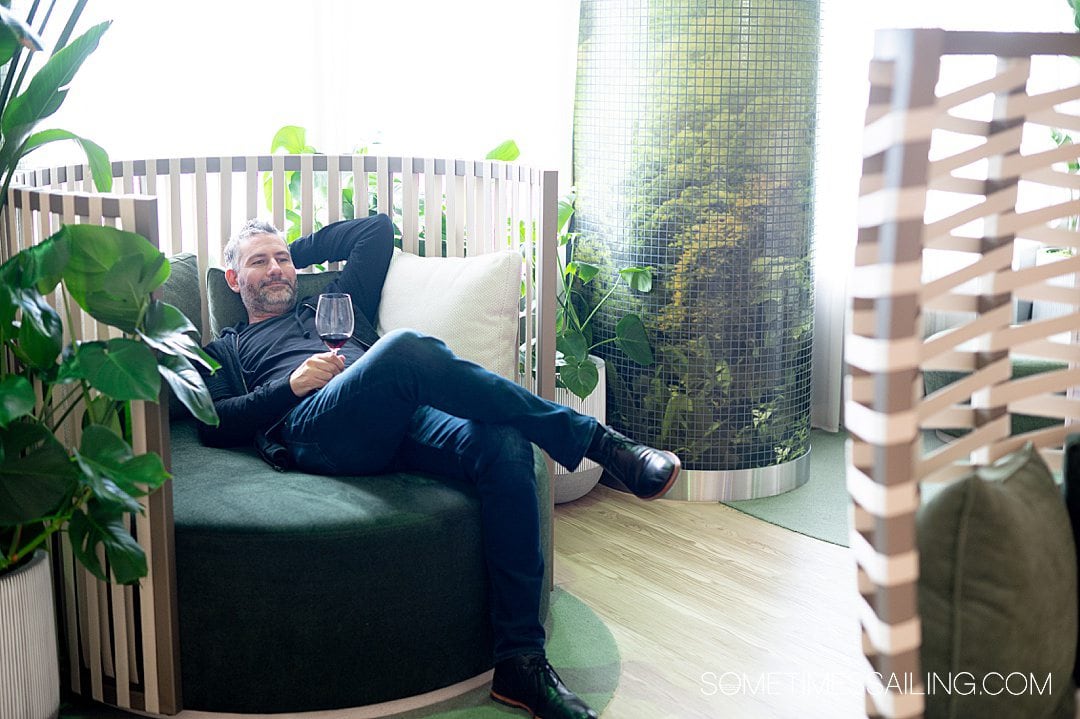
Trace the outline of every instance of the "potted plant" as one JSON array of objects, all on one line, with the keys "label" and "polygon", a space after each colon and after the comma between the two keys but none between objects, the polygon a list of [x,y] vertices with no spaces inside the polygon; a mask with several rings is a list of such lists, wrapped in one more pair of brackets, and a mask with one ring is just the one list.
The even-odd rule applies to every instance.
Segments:
[{"label": "potted plant", "polygon": [[[0,633],[2,643],[29,639],[33,646],[0,646],[0,655],[39,656],[48,644],[57,669],[49,568],[40,551],[55,532],[67,531],[75,557],[97,578],[131,584],[147,574],[146,557],[123,521],[141,509],[138,499],[160,487],[169,476],[156,453],[136,454],[132,448],[131,401],[158,401],[163,377],[175,396],[200,420],[216,425],[217,417],[207,389],[193,362],[215,369],[216,365],[188,333],[195,329],[178,309],[150,296],[169,276],[170,266],[161,252],[139,235],[109,227],[68,225],[40,244],[23,250],[0,266],[0,474],[0,602],[10,602],[0,614],[19,607],[29,614],[15,619],[21,631]],[[96,320],[120,331],[123,336],[91,341],[72,340],[72,301]],[[43,681],[14,672],[2,680],[23,688],[0,687],[0,693],[18,697]],[[28,715],[53,716],[59,700],[58,685],[50,707],[22,707]],[[82,431],[76,446],[67,446],[65,438],[74,423]],[[33,570],[40,574],[33,582],[22,576]],[[13,668],[34,670],[27,661]],[[59,312],[49,302],[56,296]],[[101,547],[106,565],[97,557]]]},{"label": "potted plant", "polygon": [[[577,233],[567,231],[574,211],[574,197],[560,199],[558,221],[560,229],[559,242],[566,259],[559,255],[560,266],[556,318],[556,359],[557,385],[556,400],[581,412],[595,417],[602,423],[606,423],[606,368],[603,360],[591,353],[598,347],[612,342],[635,363],[645,366],[655,363],[653,351],[643,322],[637,314],[627,313],[617,321],[613,337],[598,341],[594,335],[592,319],[622,281],[635,291],[646,293],[652,290],[652,267],[629,266],[619,269],[617,278],[606,291],[594,294],[591,300],[587,293],[590,284],[602,273],[598,265],[573,259]],[[555,502],[560,503],[577,499],[592,489],[602,476],[603,468],[586,459],[574,472],[557,468],[554,486]]]}]

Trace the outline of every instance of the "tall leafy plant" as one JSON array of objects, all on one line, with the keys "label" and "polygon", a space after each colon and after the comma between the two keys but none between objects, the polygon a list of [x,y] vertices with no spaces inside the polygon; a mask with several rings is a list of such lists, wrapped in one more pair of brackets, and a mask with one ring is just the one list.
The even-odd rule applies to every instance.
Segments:
[{"label": "tall leafy plant", "polygon": [[560,266],[557,310],[556,317],[557,383],[584,400],[596,389],[599,379],[597,367],[590,359],[593,350],[613,342],[627,357],[640,366],[649,366],[656,361],[642,318],[637,313],[627,313],[621,316],[611,337],[600,340],[595,338],[592,320],[618,287],[620,279],[631,289],[641,293],[651,292],[653,282],[652,268],[636,266],[623,267],[617,271],[618,279],[602,292],[588,294],[589,285],[603,272],[599,265],[575,259],[574,251],[577,234],[568,231],[573,212],[573,196],[559,200],[559,244],[562,251],[557,257]]},{"label": "tall leafy plant", "polygon": [[[57,531],[68,530],[75,555],[96,577],[107,579],[107,570],[97,558],[101,546],[113,579],[126,584],[146,575],[146,557],[123,523],[126,516],[141,510],[138,498],[161,486],[169,478],[159,455],[135,453],[132,447],[132,401],[158,401],[163,378],[176,396],[199,420],[215,425],[218,420],[208,391],[193,362],[215,370],[217,366],[190,334],[196,329],[177,308],[150,296],[169,276],[170,267],[163,254],[141,236],[109,227],[74,225],[65,227],[42,243],[17,253],[0,267],[0,343],[3,347],[3,371],[0,375],[0,574],[12,569]],[[82,341],[69,339],[77,325],[70,306],[72,301],[91,317],[118,330],[121,336],[106,340]],[[66,447],[65,424],[73,415],[80,420],[81,439],[76,446]],[[55,296],[65,318],[48,301]]]},{"label": "tall leafy plant", "polygon": [[[57,0],[50,1],[39,21],[40,0],[34,0],[25,20],[16,16],[11,10],[10,0],[0,0],[0,76],[4,77],[0,90],[0,208],[6,203],[7,191],[19,162],[30,153],[47,144],[63,140],[73,140],[81,146],[86,155],[94,182],[99,191],[109,191],[113,182],[108,154],[100,146],[86,138],[64,129],[35,130],[41,121],[55,113],[64,102],[71,82],[85,60],[95,51],[102,36],[111,23],[104,22],[94,26],[73,40],[69,39],[88,0],[76,2],[48,59],[36,71],[31,67],[34,53],[44,49],[43,37]],[[37,19],[37,30],[32,26]]]}]

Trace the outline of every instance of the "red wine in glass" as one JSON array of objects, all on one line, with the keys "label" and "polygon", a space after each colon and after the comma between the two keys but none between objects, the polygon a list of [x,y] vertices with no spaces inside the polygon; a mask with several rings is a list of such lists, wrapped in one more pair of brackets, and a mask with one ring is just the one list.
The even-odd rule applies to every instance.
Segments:
[{"label": "red wine in glass", "polygon": [[334,354],[347,342],[352,333],[354,325],[354,314],[350,295],[346,293],[326,293],[319,296],[316,314],[316,329],[321,339]]}]

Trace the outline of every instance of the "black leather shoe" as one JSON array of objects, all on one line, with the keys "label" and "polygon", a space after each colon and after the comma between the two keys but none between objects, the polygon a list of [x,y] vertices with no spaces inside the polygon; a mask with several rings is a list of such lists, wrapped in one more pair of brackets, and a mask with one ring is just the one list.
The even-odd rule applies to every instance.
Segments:
[{"label": "black leather shoe", "polygon": [[586,456],[599,464],[636,496],[646,500],[658,498],[669,490],[680,472],[681,462],[675,454],[637,443],[607,426],[600,426],[600,435],[594,444],[596,448],[589,451]]},{"label": "black leather shoe", "polygon": [[555,671],[547,661],[544,654],[523,654],[496,663],[490,695],[496,702],[525,710],[535,719],[596,719],[598,715],[564,685]]}]

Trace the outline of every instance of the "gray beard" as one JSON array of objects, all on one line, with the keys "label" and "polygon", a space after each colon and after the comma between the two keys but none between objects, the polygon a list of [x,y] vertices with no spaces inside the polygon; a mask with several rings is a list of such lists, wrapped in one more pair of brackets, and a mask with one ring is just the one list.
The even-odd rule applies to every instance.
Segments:
[{"label": "gray beard", "polygon": [[279,315],[289,311],[295,306],[296,298],[296,292],[295,285],[291,284],[287,287],[271,287],[247,285],[241,288],[241,297],[246,308],[251,312],[262,314]]}]

